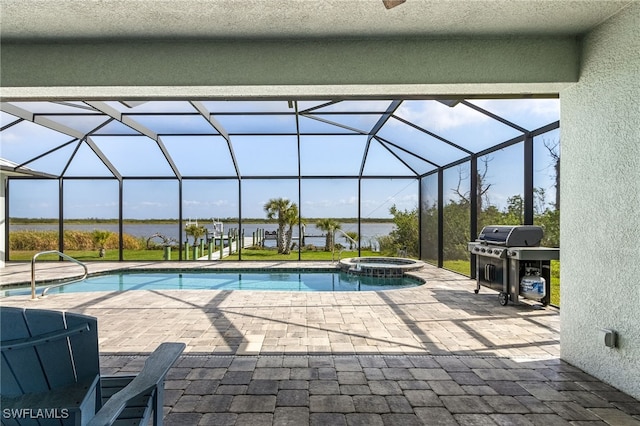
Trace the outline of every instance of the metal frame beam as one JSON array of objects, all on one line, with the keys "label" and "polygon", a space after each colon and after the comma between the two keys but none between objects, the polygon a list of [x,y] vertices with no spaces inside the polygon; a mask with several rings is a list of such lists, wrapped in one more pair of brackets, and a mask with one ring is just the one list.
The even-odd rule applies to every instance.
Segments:
[{"label": "metal frame beam", "polygon": [[[294,107],[295,115],[296,130],[297,152],[298,181],[298,235],[301,236],[303,235],[302,224],[302,182],[301,176],[302,172],[301,165],[301,147],[300,122],[300,114],[298,110],[298,103],[299,102],[295,101],[289,104]],[[298,245],[298,260],[301,260],[301,251],[302,239],[300,237]],[[359,227],[359,221],[358,224]]]},{"label": "metal frame beam", "polygon": [[385,112],[376,123],[373,127],[369,133],[365,147],[361,164],[359,175],[362,177],[371,141],[373,137],[377,135],[377,133],[388,120],[397,109],[401,105],[402,101],[392,101]]},{"label": "metal frame beam", "polygon": [[348,126],[329,120],[309,114],[300,114],[301,116],[327,124],[348,130],[354,132],[354,134],[366,135],[370,134],[368,132],[360,129],[358,129]]},{"label": "metal frame beam", "polygon": [[[478,235],[478,177],[477,156],[472,154],[470,161],[470,215],[470,238],[472,241],[476,239]],[[471,278],[475,278],[476,262],[476,256],[470,256],[470,274]]]},{"label": "metal frame beam", "polygon": [[87,104],[99,111],[146,136],[155,141],[158,147],[165,158],[177,179],[183,179],[177,167],[172,158],[158,134],[125,114],[110,106],[104,102],[94,101],[86,101]]},{"label": "metal frame beam", "polygon": [[207,109],[203,102],[196,101],[192,101],[191,103],[198,111],[213,127],[226,141],[236,174],[239,180],[241,178],[241,174],[233,148],[229,134],[221,123],[218,122]]},{"label": "metal frame beam", "polygon": [[452,142],[447,139],[432,132],[419,126],[404,119],[396,115],[393,115],[393,118],[413,128],[434,138],[450,146],[466,153],[467,154],[471,155],[473,152],[463,147]]},{"label": "metal frame beam", "polygon": [[[0,110],[7,113],[43,126],[52,130],[80,139],[84,137],[86,133],[49,119],[43,115],[36,114],[19,107],[13,104],[2,102],[0,105]],[[70,115],[69,113],[64,115]]]},{"label": "metal frame beam", "polygon": [[123,179],[122,175],[95,143],[91,137],[86,137],[85,142],[92,150],[109,170],[117,180],[121,181]]},{"label": "metal frame beam", "polygon": [[534,219],[534,155],[533,136],[528,132],[524,140],[523,170],[524,178],[524,218],[523,216],[524,225],[533,225]]},{"label": "metal frame beam", "polygon": [[384,148],[394,157],[400,161],[403,165],[413,172],[416,177],[418,177],[419,173],[405,161],[401,158],[389,147],[381,140],[376,137],[373,138]]},{"label": "metal frame beam", "polygon": [[530,131],[510,121],[476,105],[463,99],[460,103],[481,113],[487,116],[523,133],[527,133]]},{"label": "metal frame beam", "polygon": [[438,212],[438,233],[437,237],[438,245],[437,264],[438,268],[442,268],[444,260],[444,193],[443,170],[442,168],[438,168],[438,202],[437,206]]},{"label": "metal frame beam", "polygon": [[440,165],[433,162],[411,151],[392,142],[386,139],[376,135],[376,139],[380,141],[395,147],[396,148],[412,156],[433,166],[437,168],[441,167]]},{"label": "metal frame beam", "polygon": [[[1,103],[1,110],[18,118],[2,127],[1,132],[23,121],[30,121],[60,133],[70,135],[73,139],[30,159],[15,167],[15,171],[58,150],[78,142],[60,176],[47,175],[43,177],[57,179],[59,183],[59,212],[60,248],[64,245],[63,201],[64,189],[64,180],[87,179],[117,179],[119,183],[119,206],[120,260],[122,260],[123,208],[123,183],[125,179],[138,180],[178,180],[178,194],[180,229],[183,221],[183,179],[194,180],[234,180],[238,186],[238,218],[242,227],[242,180],[279,180],[296,179],[298,183],[298,206],[302,200],[302,184],[304,180],[329,179],[358,179],[358,234],[361,235],[362,189],[364,179],[418,179],[419,205],[422,206],[422,179],[437,173],[438,185],[438,266],[442,267],[444,260],[444,170],[470,161],[470,219],[469,230],[473,240],[478,234],[477,162],[480,157],[522,142],[524,149],[523,169],[524,179],[524,224],[532,224],[534,217],[534,195],[533,138],[560,127],[558,121],[530,131],[466,100],[460,100],[462,104],[522,133],[521,135],[478,152],[473,152],[409,121],[394,114],[401,105],[402,100],[391,100],[385,111],[322,111],[322,109],[338,103],[346,99],[334,100],[300,111],[298,107],[298,101],[289,101],[293,112],[258,111],[254,112],[210,112],[203,101],[188,101],[198,112],[122,112],[103,101],[85,101],[86,106],[57,102],[87,110],[76,113],[44,113],[32,112],[20,106],[5,102]],[[205,134],[183,133],[158,133],[140,123],[135,117],[152,115],[203,116],[213,128],[211,135],[222,136],[226,140],[236,175],[224,176],[182,176],[162,140],[166,136],[201,136]],[[173,176],[139,176],[123,177],[91,137],[113,120],[117,120],[132,130],[134,134],[148,137],[155,141],[173,171]],[[297,176],[241,176],[240,171],[231,141],[234,136],[267,136],[296,136],[298,167]],[[301,167],[302,141],[303,136],[350,136],[366,134],[367,138],[358,174],[350,175],[329,175],[303,176]],[[437,164],[397,144],[378,136],[378,132],[392,118],[464,153],[464,157],[443,166]],[[296,133],[229,133],[214,116],[219,115],[290,116],[295,114]],[[389,175],[365,176],[364,172],[371,143],[374,139],[409,170],[413,175]],[[75,155],[84,141],[111,173],[114,177],[64,176]],[[79,130],[53,120],[57,116],[95,116],[104,114],[106,121],[86,134]],[[375,114],[381,116],[369,132],[335,122],[324,116],[339,115],[360,115]],[[300,116],[334,126],[343,130],[339,133],[310,132],[305,134],[300,131]],[[436,168],[421,175],[399,156],[399,150]],[[9,179],[31,179],[36,177],[18,176],[7,179],[6,189],[8,195]],[[475,274],[474,259],[471,259],[471,275]],[[420,206],[418,220],[421,228],[422,210]],[[119,134],[103,134],[99,136],[123,136]],[[183,236],[181,231],[178,243],[182,244]],[[421,239],[419,245],[421,257],[423,248]],[[414,97],[394,99],[428,99]],[[299,246],[297,255],[300,261],[301,255]],[[303,212],[299,208],[299,220]],[[137,104],[144,101],[132,101]]]}]

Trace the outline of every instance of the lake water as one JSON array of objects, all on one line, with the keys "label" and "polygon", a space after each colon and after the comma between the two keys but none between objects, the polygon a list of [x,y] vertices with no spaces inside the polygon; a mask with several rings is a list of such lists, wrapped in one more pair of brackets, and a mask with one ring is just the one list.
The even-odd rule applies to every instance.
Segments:
[{"label": "lake water", "polygon": [[[123,225],[124,233],[137,237],[148,238],[157,233],[177,240],[181,231],[177,224],[127,224]],[[392,223],[361,223],[361,238],[363,246],[376,245],[375,241],[376,237],[388,235],[396,226]],[[106,230],[117,233],[119,227],[115,224],[67,224],[65,230],[92,231],[96,229]],[[324,245],[324,239],[321,235],[325,233],[316,228],[314,224],[307,224],[304,231],[305,244]],[[259,229],[271,232],[277,230],[277,224],[269,223],[252,223],[243,225],[245,237],[249,237]],[[25,230],[58,230],[57,224],[29,224],[27,225],[10,225],[10,231]],[[358,232],[357,223],[341,223],[341,230],[345,232]],[[338,231],[336,237],[336,242],[347,246],[349,241]],[[225,236],[229,229],[236,228],[238,224],[224,223],[224,230]],[[213,229],[211,222],[199,221],[198,225]],[[299,236],[298,228],[294,227],[293,237],[297,240]],[[267,241],[265,245],[271,244],[275,246],[275,241]],[[182,229],[183,242],[186,237]]]}]

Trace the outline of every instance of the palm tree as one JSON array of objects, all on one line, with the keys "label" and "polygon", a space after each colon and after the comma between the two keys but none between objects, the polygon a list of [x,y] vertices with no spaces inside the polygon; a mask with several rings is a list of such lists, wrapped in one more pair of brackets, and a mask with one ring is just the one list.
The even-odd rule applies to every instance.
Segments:
[{"label": "palm tree", "polygon": [[[188,243],[188,237],[190,234],[193,238],[193,260],[197,260],[199,255],[197,242],[199,238],[203,237],[207,233],[206,228],[199,226],[196,224],[190,224],[185,227],[185,232],[187,236],[187,245]],[[222,239],[221,242],[222,245]],[[188,253],[187,256],[188,259]]]},{"label": "palm tree", "polygon": [[334,233],[337,229],[341,229],[341,224],[334,219],[321,219],[316,223],[316,227],[322,231],[326,232],[325,241],[325,251],[331,251],[334,245]]},{"label": "palm tree", "polygon": [[[279,254],[289,254],[291,246],[291,238],[293,230],[293,226],[298,223],[298,208],[296,204],[285,198],[279,198],[275,199],[271,199],[264,205],[264,209],[267,214],[267,219],[277,219],[278,223],[277,246]],[[289,229],[285,229],[288,225]]]},{"label": "palm tree", "polygon": [[292,239],[293,227],[298,224],[299,216],[297,205],[293,203],[290,208],[286,211],[285,216],[285,220],[288,227],[285,233],[284,243],[284,247],[283,254],[289,254],[291,250],[292,244]]},{"label": "palm tree", "polygon": [[106,242],[110,236],[112,232],[105,230],[99,230],[95,229],[92,233],[92,239],[95,245],[97,245],[99,250],[99,257],[104,257],[106,253]]},{"label": "palm tree", "polygon": [[191,224],[185,227],[185,232],[187,236],[193,236],[193,245],[195,246],[197,243],[198,238],[200,238],[206,234],[206,229],[203,227],[201,227],[196,224]]}]

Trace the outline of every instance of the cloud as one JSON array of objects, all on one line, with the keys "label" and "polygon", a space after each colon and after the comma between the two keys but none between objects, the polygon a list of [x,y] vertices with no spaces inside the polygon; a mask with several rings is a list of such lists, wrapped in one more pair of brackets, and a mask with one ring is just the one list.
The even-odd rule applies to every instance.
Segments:
[{"label": "cloud", "polygon": [[117,201],[107,202],[102,202],[97,201],[93,202],[77,203],[70,204],[66,206],[69,210],[84,209],[110,209],[117,208],[119,204]]},{"label": "cloud", "polygon": [[56,142],[59,141],[61,143],[70,139],[70,137],[54,131],[38,124],[26,121],[24,121],[1,132],[0,137],[1,144],[10,143],[24,143],[33,144],[34,140],[44,140]]},{"label": "cloud", "polygon": [[[433,132],[439,132],[492,122],[491,118],[464,105],[458,105],[452,108],[446,106],[436,101],[430,100],[428,101],[405,101],[397,111],[396,115]],[[560,112],[560,103],[558,99],[521,99],[499,100],[493,99],[491,100],[474,100],[470,102],[499,116],[503,116],[517,123],[527,121],[527,117],[536,118],[538,122],[551,122],[558,119]],[[395,126],[402,125],[398,122],[393,120],[389,124]]]},{"label": "cloud", "polygon": [[46,210],[55,207],[52,203],[41,201],[43,202],[35,202],[29,203],[29,208],[32,209],[41,210],[39,209]]},{"label": "cloud", "polygon": [[[166,208],[169,206],[165,203],[156,202],[148,201],[139,201],[134,203],[130,202],[124,201],[122,206],[127,210],[131,210],[135,211],[136,210],[153,209]],[[148,210],[146,211],[152,211]]]},{"label": "cloud", "polygon": [[357,197],[355,196],[345,198],[337,199],[325,199],[321,200],[307,201],[303,202],[303,206],[316,208],[320,207],[325,208],[329,208],[337,206],[352,206],[357,204]]},{"label": "cloud", "polygon": [[520,100],[511,100],[507,101],[499,100],[474,100],[473,103],[498,115],[502,116],[531,115],[543,118],[552,121],[558,119],[560,112],[560,103],[558,99],[522,99]]},{"label": "cloud", "polygon": [[148,207],[162,207],[167,206],[165,205],[167,204],[153,201],[142,201],[139,203],[141,206]]},{"label": "cloud", "polygon": [[3,144],[6,143],[15,143],[22,142],[23,138],[18,134],[9,130],[5,130],[7,131],[2,132],[1,140]]},{"label": "cloud", "polygon": [[488,121],[490,118],[468,107],[461,105],[451,108],[436,101],[407,101],[402,104],[400,108],[396,111],[397,115],[428,130],[437,132],[470,125]]},{"label": "cloud", "polygon": [[209,200],[205,201],[195,200],[183,200],[183,206],[188,207],[216,207],[229,206],[231,203],[227,200],[219,199],[217,200]]},{"label": "cloud", "polygon": [[385,217],[389,216],[389,208],[394,205],[400,210],[410,210],[414,208],[418,205],[418,194],[401,194],[390,197],[382,201],[379,199],[362,199],[362,218],[375,217]]}]

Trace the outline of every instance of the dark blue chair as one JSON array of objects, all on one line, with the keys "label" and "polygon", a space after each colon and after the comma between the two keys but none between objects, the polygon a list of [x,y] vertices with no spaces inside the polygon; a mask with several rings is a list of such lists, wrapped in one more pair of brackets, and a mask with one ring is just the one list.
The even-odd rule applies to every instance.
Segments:
[{"label": "dark blue chair", "polygon": [[169,369],[185,348],[184,343],[163,343],[150,355],[140,373],[133,376],[100,376],[97,319],[86,315],[49,310],[0,307],[0,340],[1,350],[0,391],[1,419],[3,425],[48,425],[98,426],[109,425],[145,425],[152,419],[155,425],[162,425],[164,379]]}]

